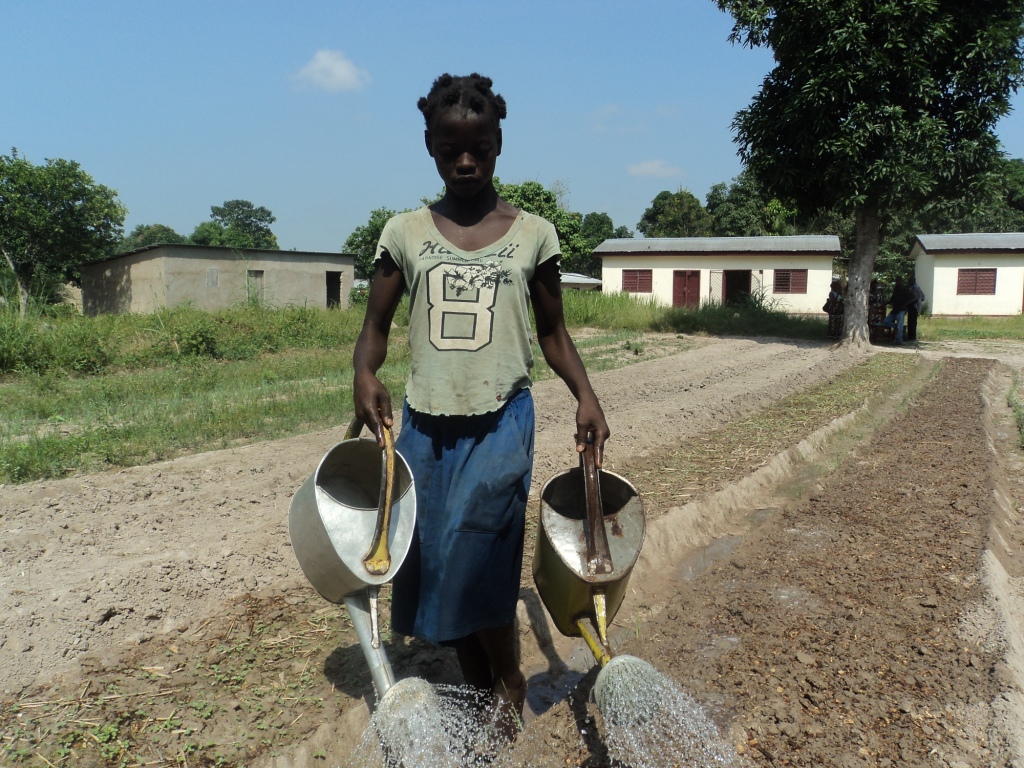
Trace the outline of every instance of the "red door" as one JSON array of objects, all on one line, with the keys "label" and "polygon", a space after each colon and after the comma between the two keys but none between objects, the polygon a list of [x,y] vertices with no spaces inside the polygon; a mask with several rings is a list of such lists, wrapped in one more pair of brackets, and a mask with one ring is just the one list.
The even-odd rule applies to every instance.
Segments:
[{"label": "red door", "polygon": [[673,270],[673,306],[694,308],[699,306],[700,300],[700,270]]}]

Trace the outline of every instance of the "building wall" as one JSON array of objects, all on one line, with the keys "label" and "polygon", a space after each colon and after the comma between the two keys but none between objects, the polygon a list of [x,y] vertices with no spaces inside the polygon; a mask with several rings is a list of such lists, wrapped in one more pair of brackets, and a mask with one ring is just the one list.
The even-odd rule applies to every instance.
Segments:
[{"label": "building wall", "polygon": [[203,310],[223,309],[249,299],[250,274],[262,273],[262,291],[258,298],[272,307],[290,305],[327,308],[327,272],[340,272],[340,305],[347,308],[354,279],[353,257],[349,255],[290,251],[246,251],[188,246],[154,248],[82,267],[84,311],[89,314],[104,312],[125,312],[148,313],[164,307],[190,303]]},{"label": "building wall", "polygon": [[925,295],[925,311],[935,314],[935,258],[919,249],[915,261],[914,276]]},{"label": "building wall", "polygon": [[[652,269],[652,294],[634,294],[641,298],[649,296],[662,305],[671,306],[673,301],[673,271],[678,270],[700,270],[701,303],[721,301],[721,277],[719,273],[728,270],[750,270],[752,289],[756,289],[759,283],[764,288],[766,297],[776,303],[781,310],[793,314],[821,314],[821,307],[828,295],[832,276],[832,254],[805,255],[758,253],[754,254],[620,255],[605,255],[602,259],[602,279],[604,292],[622,292],[622,274],[624,269]],[[773,292],[774,269],[808,269],[807,292],[803,294]]]},{"label": "building wall", "polygon": [[[1003,316],[1020,314],[1024,305],[1024,254],[940,254],[933,255],[929,269],[928,258],[918,257],[917,262],[917,278],[926,294],[928,304],[933,314],[946,315],[974,315]],[[958,270],[963,268],[996,268],[996,295],[957,295]],[[931,272],[931,291],[922,280],[921,272]]]},{"label": "building wall", "polygon": [[148,312],[154,307],[165,305],[166,294],[162,259],[150,257],[151,251],[128,255],[95,264],[83,265],[80,270],[81,275],[83,311],[87,316],[107,313]]}]

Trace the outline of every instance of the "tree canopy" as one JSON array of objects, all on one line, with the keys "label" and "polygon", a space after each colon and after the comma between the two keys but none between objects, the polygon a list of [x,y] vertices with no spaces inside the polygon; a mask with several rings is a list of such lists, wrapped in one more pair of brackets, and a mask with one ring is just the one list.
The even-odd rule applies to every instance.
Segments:
[{"label": "tree canopy", "polygon": [[356,227],[346,240],[342,248],[343,253],[354,255],[354,268],[356,277],[369,280],[373,277],[373,263],[380,236],[387,221],[395,215],[395,211],[383,207],[372,210],[367,224]]},{"label": "tree canopy", "polygon": [[1010,108],[1009,98],[1021,82],[1021,38],[1024,31],[1024,0],[989,0],[973,3],[942,0],[716,0],[719,7],[735,17],[731,40],[772,49],[776,64],[747,108],[740,111],[734,121],[741,156],[756,178],[781,199],[793,200],[804,217],[826,209],[855,216],[855,239],[850,263],[845,339],[866,342],[867,290],[883,230],[897,210],[926,206],[941,198],[979,196],[987,174],[1000,153],[993,126]]},{"label": "tree canopy", "polygon": [[270,227],[277,219],[268,208],[262,206],[256,207],[248,200],[228,200],[221,206],[211,206],[211,219],[198,225],[188,239],[192,243],[200,245],[210,245],[240,248],[279,249],[278,242]]},{"label": "tree canopy", "polygon": [[796,211],[775,198],[766,194],[763,188],[749,171],[745,170],[730,183],[720,183],[713,185],[706,198],[706,207],[710,222],[710,234],[717,236],[759,236],[793,234],[796,228],[794,220]]},{"label": "tree canopy", "polygon": [[126,252],[152,245],[165,244],[178,244],[186,242],[186,238],[178,233],[171,227],[161,224],[139,224],[124,238],[118,251]]},{"label": "tree canopy", "polygon": [[687,190],[680,188],[676,192],[664,191],[658,193],[637,224],[637,229],[646,237],[700,237],[709,234],[709,216],[698,199]]},{"label": "tree canopy", "polygon": [[73,276],[79,264],[104,257],[114,249],[121,239],[125,208],[118,200],[116,191],[97,183],[76,162],[62,159],[49,159],[42,165],[34,165],[13,149],[10,155],[0,156],[0,250],[17,283],[21,313],[26,314],[29,299],[33,292],[46,293],[56,283],[62,283]]},{"label": "tree canopy", "polygon": [[[593,256],[581,231],[583,218],[581,214],[565,209],[562,205],[558,189],[549,189],[535,181],[528,181],[517,184],[505,184],[495,177],[494,182],[499,196],[518,208],[546,219],[555,227],[562,248],[561,271],[592,274],[594,270]],[[597,271],[600,272],[600,264],[597,260]]]}]

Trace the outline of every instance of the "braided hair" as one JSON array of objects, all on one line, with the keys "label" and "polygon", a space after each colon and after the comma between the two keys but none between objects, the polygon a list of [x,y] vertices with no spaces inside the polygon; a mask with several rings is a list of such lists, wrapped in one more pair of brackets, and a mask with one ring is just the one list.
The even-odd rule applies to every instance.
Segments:
[{"label": "braided hair", "polygon": [[455,76],[445,73],[435,80],[428,95],[419,99],[417,105],[425,119],[427,129],[429,130],[436,115],[449,109],[459,107],[465,112],[488,115],[497,129],[500,120],[506,118],[506,103],[502,96],[494,93],[492,89],[493,81],[489,78],[476,73],[466,76]]}]

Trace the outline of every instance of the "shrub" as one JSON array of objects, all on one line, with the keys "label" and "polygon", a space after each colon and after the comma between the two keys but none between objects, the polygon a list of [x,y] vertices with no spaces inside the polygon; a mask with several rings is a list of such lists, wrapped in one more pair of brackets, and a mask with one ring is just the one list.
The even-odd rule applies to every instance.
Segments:
[{"label": "shrub", "polygon": [[77,373],[96,373],[106,368],[110,362],[107,346],[100,333],[97,325],[76,315],[68,321],[50,326],[42,336],[46,362],[45,368],[61,370]]},{"label": "shrub", "polygon": [[26,362],[30,360],[37,343],[36,337],[36,328],[34,324],[20,318],[16,309],[0,311],[0,372],[9,372],[26,369]]}]

